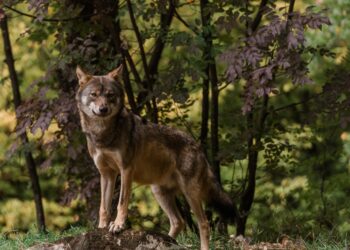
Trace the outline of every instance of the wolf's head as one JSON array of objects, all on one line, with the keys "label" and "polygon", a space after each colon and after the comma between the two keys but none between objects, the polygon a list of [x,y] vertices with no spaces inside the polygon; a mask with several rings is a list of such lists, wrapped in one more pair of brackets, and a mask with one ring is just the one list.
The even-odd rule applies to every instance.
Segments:
[{"label": "wolf's head", "polygon": [[118,113],[122,108],[124,104],[124,94],[123,89],[118,79],[121,74],[122,70],[122,65],[116,69],[103,76],[99,76],[91,75],[85,72],[78,66],[76,70],[77,76],[79,80],[79,88],[76,95],[76,98],[79,110],[86,114],[88,116],[92,118],[103,118],[110,117]]}]

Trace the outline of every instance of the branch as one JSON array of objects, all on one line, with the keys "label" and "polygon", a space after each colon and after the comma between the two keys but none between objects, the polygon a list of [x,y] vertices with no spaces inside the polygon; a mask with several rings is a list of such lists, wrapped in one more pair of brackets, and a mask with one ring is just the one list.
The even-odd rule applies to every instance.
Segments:
[{"label": "branch", "polygon": [[[130,0],[126,0],[129,12],[130,19],[136,36],[140,51],[143,66],[147,83],[147,89],[149,93],[148,94],[152,92],[153,90],[153,86],[151,78],[151,74],[147,63],[146,54],[143,45],[141,34],[137,25],[132,6]],[[158,123],[158,109],[156,100],[154,96],[152,96],[151,101],[153,107],[151,110],[149,104],[148,107],[149,111],[151,111],[152,120],[154,123]]]},{"label": "branch", "polygon": [[[55,18],[43,18],[42,21],[49,22],[66,22],[80,19],[92,17],[97,15],[100,13],[94,13],[94,14],[79,16],[68,18],[61,18],[63,19]],[[18,10],[7,5],[4,5],[4,7],[10,10],[23,16],[29,17],[33,19],[38,19],[38,17],[34,15],[29,14]]]},{"label": "branch", "polygon": [[[136,21],[133,10],[130,0],[127,0],[127,5],[129,12],[130,19],[136,36],[140,51],[142,62],[144,69],[145,75],[148,83],[149,81],[150,83],[150,79],[149,72],[147,63],[146,54],[143,45],[142,37],[137,24]],[[148,86],[149,90],[151,90],[150,86]]]},{"label": "branch", "polygon": [[291,15],[294,9],[295,0],[290,0],[290,2],[288,12],[288,20],[290,20],[292,16],[293,15]]},{"label": "branch", "polygon": [[199,33],[201,32],[199,32],[194,28],[189,25],[179,14],[176,9],[175,9],[174,13],[176,18],[186,27],[197,35],[201,34]]},{"label": "branch", "polygon": [[277,108],[270,112],[268,114],[281,111],[286,109],[300,105],[305,104],[311,101],[312,100],[317,98],[323,94],[324,94],[323,92],[318,94],[317,94],[303,101],[293,103]]},{"label": "branch", "polygon": [[[132,109],[133,113],[138,114],[138,111],[133,92],[131,84],[128,70],[127,65],[125,58],[126,57],[125,55],[120,36],[121,32],[120,24],[120,20],[119,19],[115,22],[112,21],[112,23],[111,30],[112,34],[115,39],[113,39],[115,48],[117,52],[119,52],[122,56],[122,64],[124,69],[123,71],[123,75],[122,75],[124,83],[126,95],[127,95],[131,109]],[[119,8],[119,1],[116,1],[116,8],[117,6],[116,12],[116,16],[118,16]]]},{"label": "branch", "polygon": [[132,73],[133,73],[136,83],[141,87],[147,89],[147,87],[143,81],[142,81],[140,76],[138,72],[137,71],[134,61],[133,61],[131,56],[128,50],[127,49],[123,49],[123,54],[124,54],[126,59],[128,63]]},{"label": "branch", "polygon": [[173,18],[175,11],[175,6],[172,2],[172,0],[168,1],[170,2],[169,10],[167,14],[161,14],[160,23],[161,28],[161,32],[158,37],[155,43],[155,45],[152,56],[151,57],[149,65],[149,72],[152,78],[153,77],[158,73],[158,67],[162,52],[164,48],[165,44],[163,37],[166,33],[167,34]]},{"label": "branch", "polygon": [[251,28],[251,29],[254,33],[258,27],[261,21],[262,17],[262,15],[264,8],[267,4],[268,0],[263,0],[260,2],[259,9],[255,18],[252,23]]},{"label": "branch", "polygon": [[[155,77],[158,73],[158,67],[165,44],[163,37],[168,31],[172,21],[174,14],[175,10],[175,6],[172,0],[169,0],[169,9],[167,14],[161,14],[160,18],[160,22],[161,32],[158,37],[155,43],[155,46],[149,64],[149,71],[148,71],[150,78],[151,81],[148,83],[150,84],[149,88],[152,90],[156,78]],[[158,110],[156,100],[154,96],[152,96],[153,114],[153,119],[155,122],[158,120],[158,116],[157,111]]]}]

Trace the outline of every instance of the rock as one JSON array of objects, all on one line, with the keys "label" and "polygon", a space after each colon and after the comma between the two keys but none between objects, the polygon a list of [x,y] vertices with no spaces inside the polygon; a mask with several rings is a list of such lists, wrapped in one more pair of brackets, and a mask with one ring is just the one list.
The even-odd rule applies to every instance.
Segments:
[{"label": "rock", "polygon": [[131,249],[139,250],[156,249],[160,250],[171,249],[186,249],[178,245],[175,240],[168,236],[163,234],[154,232],[136,231],[129,229],[117,234],[109,233],[107,229],[97,229],[95,230],[72,237],[63,238],[53,243],[42,243],[29,248],[26,250],[69,250],[73,249],[82,250],[115,250],[113,249],[122,250],[133,250]]}]

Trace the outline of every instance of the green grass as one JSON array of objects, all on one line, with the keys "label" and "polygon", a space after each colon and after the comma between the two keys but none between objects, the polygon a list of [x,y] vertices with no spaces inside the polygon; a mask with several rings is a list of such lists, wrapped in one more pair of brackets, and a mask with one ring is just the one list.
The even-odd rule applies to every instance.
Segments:
[{"label": "green grass", "polygon": [[[35,229],[31,229],[28,233],[23,234],[17,233],[13,233],[5,235],[4,234],[0,235],[0,250],[25,249],[36,244],[53,242],[65,237],[72,236],[86,232],[89,228],[81,227],[74,227],[62,232],[48,232],[47,234],[39,233]],[[331,235],[319,235],[314,241],[304,241],[307,250],[340,250],[349,249],[347,237],[335,237]],[[195,234],[188,231],[178,236],[177,241],[180,245],[185,247],[188,249],[199,249],[200,246],[199,237]],[[218,235],[212,235],[210,242],[210,249],[231,250],[237,250],[241,248],[234,248],[231,244],[228,238]]]},{"label": "green grass", "polygon": [[[348,237],[336,237],[332,235],[328,235],[319,235],[316,239],[312,241],[302,240],[307,250],[345,250],[350,249]],[[241,250],[241,247],[233,247],[231,241],[226,237],[218,235],[212,235],[210,242],[210,249],[231,250]],[[177,241],[181,246],[185,246],[189,249],[199,249],[200,247],[199,237],[195,234],[190,232],[186,232],[188,233],[183,233],[178,236]],[[259,241],[255,241],[250,244],[259,244]]]},{"label": "green grass", "polygon": [[310,250],[344,250],[349,249],[349,237],[341,237],[329,235],[319,235],[316,239],[310,242],[306,241],[305,244],[307,249]]},{"label": "green grass", "polygon": [[36,229],[32,229],[28,232],[24,234],[19,233],[3,234],[0,235],[0,250],[10,250],[25,249],[33,245],[41,243],[46,243],[53,242],[67,236],[73,236],[85,232],[87,228],[79,227],[72,227],[66,231],[60,232],[49,232],[46,234],[42,233],[38,233]]},{"label": "green grass", "polygon": [[[189,231],[185,232],[187,233],[182,233],[177,237],[176,241],[177,241],[179,245],[186,247],[188,249],[200,249],[200,245],[199,236]],[[210,240],[210,249],[231,250],[235,250],[239,248],[234,248],[227,237],[225,236],[218,235],[212,234]]]}]

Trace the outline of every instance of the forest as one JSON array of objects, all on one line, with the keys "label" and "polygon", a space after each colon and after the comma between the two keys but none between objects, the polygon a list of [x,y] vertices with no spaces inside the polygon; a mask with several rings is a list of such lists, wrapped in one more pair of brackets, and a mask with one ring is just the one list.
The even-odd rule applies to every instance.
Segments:
[{"label": "forest", "polygon": [[[0,178],[0,248],[16,248],[13,242],[26,235],[49,234],[64,235],[74,231],[86,231],[97,227],[100,197],[100,176],[88,152],[86,140],[81,128],[75,95],[78,88],[77,65],[94,75],[104,75],[123,64],[122,84],[124,89],[126,107],[136,115],[153,123],[171,126],[185,132],[197,141],[209,161],[216,178],[235,203],[237,215],[235,223],[228,223],[206,206],[212,235],[226,238],[241,235],[255,242],[275,242],[285,236],[292,239],[301,239],[311,248],[315,242],[322,242],[315,249],[345,249],[350,231],[350,136],[350,58],[347,42],[350,38],[350,1],[344,0],[113,0],[2,0],[0,4],[1,39],[0,44]],[[133,229],[155,230],[166,234],[169,227],[168,219],[155,200],[149,187],[133,183],[128,219]],[[180,243],[197,234],[196,221],[185,199],[179,195],[177,204],[186,221],[186,230],[181,236]],[[117,182],[112,205],[115,211],[119,194],[119,180]]]}]

